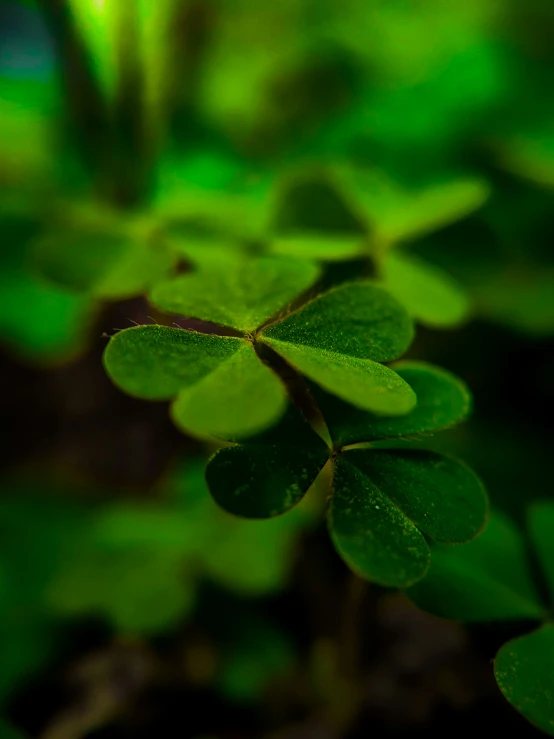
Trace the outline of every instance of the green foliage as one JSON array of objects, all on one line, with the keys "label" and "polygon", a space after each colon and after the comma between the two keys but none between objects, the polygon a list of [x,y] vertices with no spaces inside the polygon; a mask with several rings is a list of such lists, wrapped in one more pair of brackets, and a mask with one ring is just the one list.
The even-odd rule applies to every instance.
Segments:
[{"label": "green foliage", "polygon": [[318,277],[318,267],[313,263],[279,257],[263,257],[256,259],[236,259],[231,255],[196,271],[178,278],[157,285],[150,297],[155,306],[170,313],[190,316],[224,326],[228,326],[243,332],[252,332],[312,285]]},{"label": "green foliage", "polygon": [[[270,425],[285,408],[285,392],[273,372],[256,358],[255,351],[261,345],[268,345],[300,371],[315,381],[361,407],[387,413],[404,413],[414,405],[415,397],[408,385],[391,370],[378,363],[396,358],[408,345],[412,336],[412,326],[409,318],[398,303],[383,291],[368,284],[358,283],[341,287],[317,297],[289,315],[264,327],[269,312],[293,295],[290,288],[284,290],[275,276],[284,277],[281,267],[288,273],[291,263],[277,259],[268,261],[277,268],[276,274],[266,273],[267,265],[263,259],[231,274],[225,289],[235,296],[225,319],[218,305],[198,310],[201,318],[212,317],[230,321],[237,330],[246,321],[249,327],[243,338],[225,337],[204,334],[161,326],[141,326],[124,330],[112,337],[105,353],[105,366],[112,380],[128,393],[150,399],[168,399],[177,395],[171,414],[179,427],[192,433],[226,438],[253,433]],[[265,302],[256,316],[245,313],[243,297],[255,274],[266,275],[257,296],[265,295]],[[307,264],[293,263],[300,279],[293,284],[297,290],[307,286],[317,275]],[[261,327],[251,329],[253,318],[263,321]],[[328,329],[330,319],[337,332],[330,335]],[[244,403],[246,392],[252,402]]]},{"label": "green foliage", "polygon": [[45,662],[61,636],[66,619],[81,616],[96,616],[105,619],[115,632],[124,635],[145,635],[161,633],[186,621],[194,613],[198,585],[206,579],[239,594],[259,597],[277,592],[287,579],[297,533],[316,522],[316,513],[308,501],[285,518],[256,523],[244,521],[226,514],[214,504],[206,490],[201,462],[178,467],[149,502],[89,504],[71,502],[54,490],[46,500],[38,486],[5,489],[0,506],[0,523],[5,534],[0,545],[0,600],[4,614],[0,630],[4,666],[0,674],[0,701],[4,701],[18,683]]},{"label": "green foliage", "polygon": [[513,640],[504,645],[497,654],[494,665],[496,679],[502,692],[509,702],[532,723],[547,734],[554,736],[554,694],[552,684],[552,676],[554,668],[554,625],[547,624],[535,632]]},{"label": "green foliage", "polygon": [[494,510],[483,533],[470,545],[458,548],[436,547],[433,551],[432,562],[426,577],[409,590],[410,597],[421,607],[442,617],[471,621],[488,621],[500,619],[540,619],[545,612],[532,581],[523,539],[515,525],[503,514]]},{"label": "green foliage", "polygon": [[264,437],[252,438],[239,445],[221,450],[210,459],[206,472],[208,486],[217,503],[233,513],[254,518],[279,515],[294,506],[313,482],[329,457],[334,470],[333,490],[329,507],[329,524],[331,536],[338,551],[352,568],[363,576],[384,585],[405,587],[423,577],[429,565],[430,550],[424,535],[450,544],[471,541],[483,527],[487,510],[486,497],[479,479],[461,463],[431,452],[417,451],[348,448],[353,442],[406,437],[447,426],[461,420],[467,412],[469,401],[466,389],[450,374],[426,365],[412,362],[405,365],[404,373],[407,378],[414,377],[416,386],[423,389],[413,414],[395,419],[383,419],[370,413],[358,411],[316,388],[315,392],[325,419],[327,403],[330,408],[329,432],[334,446],[328,450],[302,419],[293,413]]},{"label": "green foliage", "polygon": [[528,524],[530,537],[544,571],[549,590],[550,607],[543,604],[534,584],[522,535],[510,520],[499,512],[495,512],[481,537],[467,546],[457,549],[437,548],[433,550],[432,562],[426,577],[408,591],[418,605],[441,616],[472,621],[488,621],[510,619],[546,620],[546,624],[537,630],[508,642],[498,652],[495,662],[495,675],[500,689],[513,706],[529,720],[548,733],[554,736],[554,695],[552,691],[552,672],[554,668],[554,631],[549,621],[549,612],[554,601],[554,549],[552,545],[552,525],[554,521],[554,507],[550,501],[534,503],[529,510]]}]

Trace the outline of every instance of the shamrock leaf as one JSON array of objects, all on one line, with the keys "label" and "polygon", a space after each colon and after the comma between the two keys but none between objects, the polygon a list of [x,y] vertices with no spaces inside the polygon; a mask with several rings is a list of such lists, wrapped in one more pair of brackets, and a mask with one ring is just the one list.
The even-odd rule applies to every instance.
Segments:
[{"label": "shamrock leaf", "polygon": [[229,512],[248,517],[269,517],[282,513],[298,503],[329,457],[333,468],[333,486],[328,515],[330,534],[339,553],[356,572],[382,585],[404,587],[422,578],[429,566],[430,550],[426,536],[451,545],[474,539],[483,527],[487,511],[486,495],[478,478],[464,465],[443,455],[431,452],[400,449],[352,448],[344,442],[398,438],[446,427],[462,419],[468,410],[469,400],[466,388],[452,375],[422,363],[410,362],[400,371],[423,390],[417,407],[405,417],[385,419],[350,407],[314,386],[314,394],[328,425],[333,447],[327,449],[306,423],[298,419],[293,429],[287,424],[274,428],[265,435],[219,451],[209,461],[206,471],[207,485],[216,501]]},{"label": "shamrock leaf", "polygon": [[122,331],[110,339],[104,359],[108,375],[126,392],[149,399],[175,399],[172,408],[173,419],[181,429],[201,436],[212,435],[226,439],[254,434],[275,422],[285,409],[286,391],[275,373],[259,359],[269,347],[291,364],[294,369],[360,407],[384,413],[399,414],[409,411],[415,405],[415,395],[407,383],[393,371],[379,363],[394,359],[405,350],[411,340],[413,328],[409,317],[396,301],[383,291],[367,283],[345,285],[315,298],[280,320],[279,315],[298,293],[306,290],[319,274],[311,263],[276,257],[262,258],[245,263],[232,257],[221,263],[201,266],[198,271],[167,282],[155,290],[153,296],[158,305],[203,319],[223,323],[241,334],[235,338],[209,335],[160,326],[142,326]]},{"label": "shamrock leaf", "polygon": [[[439,328],[457,325],[466,318],[469,310],[468,300],[462,290],[450,276],[433,266],[390,250],[392,245],[415,238],[454,222],[476,209],[487,199],[489,191],[485,183],[476,179],[464,178],[408,191],[378,175],[346,166],[337,166],[328,171],[293,181],[284,193],[280,216],[270,248],[273,253],[309,257],[330,262],[371,255],[376,263],[380,283],[405,306],[410,314],[424,325]],[[323,196],[326,208],[317,203]]]},{"label": "shamrock leaf", "polygon": [[224,437],[233,433],[252,433],[278,418],[285,406],[285,394],[277,376],[258,359],[251,343],[244,339],[211,335],[161,326],[138,326],[121,332],[112,338],[105,352],[105,365],[109,376],[124,390],[132,395],[152,400],[167,400],[175,398],[172,409],[172,418],[181,429],[202,435],[211,434]]},{"label": "shamrock leaf", "polygon": [[158,284],[150,294],[151,302],[160,309],[173,313],[190,316],[246,332],[253,331],[261,324],[276,313],[314,283],[320,271],[313,262],[273,257],[262,257],[256,260],[235,258],[231,255],[226,259],[219,258],[218,263],[211,261],[208,266],[186,275]]},{"label": "shamrock leaf", "polygon": [[549,735],[554,736],[554,690],[552,677],[554,673],[554,624],[548,623],[530,634],[511,640],[500,649],[494,662],[495,675],[499,688],[510,703],[533,724]]}]

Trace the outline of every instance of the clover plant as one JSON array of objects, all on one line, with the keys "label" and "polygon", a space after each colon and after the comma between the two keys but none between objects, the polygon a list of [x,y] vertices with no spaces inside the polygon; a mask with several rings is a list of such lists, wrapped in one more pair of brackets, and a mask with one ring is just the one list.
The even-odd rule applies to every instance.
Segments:
[{"label": "clover plant", "polygon": [[[509,641],[500,648],[494,660],[494,672],[499,688],[510,703],[537,727],[554,737],[554,626],[552,622],[552,610],[554,603],[554,546],[552,536],[554,528],[554,505],[549,501],[536,501],[528,509],[526,538],[505,514],[495,510],[483,535],[467,546],[458,548],[434,547],[432,560],[427,576],[407,592],[421,608],[443,617],[471,622],[522,621],[537,622],[537,627],[528,633]],[[542,571],[542,581],[537,582],[526,551],[529,543]]]}]

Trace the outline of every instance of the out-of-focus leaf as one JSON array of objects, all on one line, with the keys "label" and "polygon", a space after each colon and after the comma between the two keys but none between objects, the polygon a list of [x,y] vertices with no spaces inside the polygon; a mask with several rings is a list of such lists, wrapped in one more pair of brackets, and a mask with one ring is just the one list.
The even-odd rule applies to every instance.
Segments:
[{"label": "out-of-focus leaf", "polygon": [[411,256],[392,251],[383,258],[381,284],[400,302],[417,321],[432,328],[445,328],[454,327],[468,318],[470,305],[468,298],[462,289],[450,275],[436,267]]},{"label": "out-of-focus leaf", "polygon": [[483,533],[472,542],[460,547],[435,546],[432,550],[431,564],[426,577],[409,589],[408,593],[418,606],[441,617],[467,621],[488,621],[510,619],[540,619],[545,612],[534,586],[522,537],[512,522],[498,511],[494,511]]},{"label": "out-of-focus leaf", "polygon": [[46,235],[37,243],[33,256],[37,268],[42,275],[58,286],[84,293],[103,299],[121,299],[141,294],[151,285],[165,277],[176,259],[169,249],[152,244],[146,239],[133,239],[128,236],[109,232],[81,230],[69,227]]},{"label": "out-of-focus leaf", "polygon": [[553,535],[554,527],[554,503],[549,501],[535,501],[528,510],[528,525],[530,536],[539,559],[550,591],[550,601],[554,605],[554,539]]}]

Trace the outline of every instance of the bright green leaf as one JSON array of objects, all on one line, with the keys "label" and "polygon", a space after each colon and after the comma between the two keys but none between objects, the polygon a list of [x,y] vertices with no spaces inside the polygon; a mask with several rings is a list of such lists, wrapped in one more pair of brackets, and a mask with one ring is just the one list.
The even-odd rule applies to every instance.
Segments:
[{"label": "bright green leaf", "polygon": [[330,502],[329,523],[331,536],[334,544],[340,554],[354,571],[379,584],[392,587],[407,587],[423,577],[429,565],[430,549],[423,535],[398,506],[354,464],[349,461],[352,451],[340,457],[336,465],[334,480],[334,492]]},{"label": "bright green leaf", "polygon": [[467,542],[475,538],[485,524],[487,513],[487,497],[480,479],[464,464],[437,453],[417,450],[390,450],[354,449],[344,452],[350,463],[355,465],[384,495],[388,496],[399,509],[425,533],[439,541],[451,544]]},{"label": "bright green leaf", "polygon": [[419,607],[441,617],[465,621],[486,621],[510,619],[540,619],[545,611],[534,587],[522,536],[510,519],[494,510],[483,533],[470,543],[460,547],[442,546],[433,547],[430,567],[426,576],[407,592]]},{"label": "bright green leaf", "polygon": [[245,341],[236,352],[198,382],[181,391],[172,406],[172,417],[177,426],[185,431],[225,438],[236,434],[251,435],[273,424],[283,413],[287,403],[284,387],[276,375],[259,360],[250,343]]},{"label": "bright green leaf", "polygon": [[411,361],[404,361],[394,364],[394,371],[410,386],[417,396],[417,404],[410,413],[399,417],[388,418],[361,411],[353,406],[342,402],[332,395],[315,389],[317,399],[334,442],[342,446],[352,444],[405,437],[441,430],[458,423],[466,417],[470,409],[471,397],[465,384],[451,373],[443,369],[423,362]]},{"label": "bright green leaf", "polygon": [[40,273],[58,286],[81,292],[87,292],[98,298],[109,299],[121,299],[139,294],[152,284],[166,276],[174,261],[174,256],[164,248],[155,246],[146,240],[132,239],[126,235],[102,231],[94,232],[69,228],[48,234],[37,242],[33,255],[35,264]]},{"label": "bright green leaf", "polygon": [[401,355],[408,347],[413,337],[413,325],[402,306],[385,291],[368,283],[360,282],[340,286],[319,296],[280,322],[270,326],[261,333],[262,339],[272,346],[273,341],[285,342],[298,346],[305,346],[335,354],[382,362],[392,361]]},{"label": "bright green leaf", "polygon": [[171,399],[182,390],[203,380],[243,347],[245,342],[239,338],[214,336],[162,326],[152,325],[135,327],[121,331],[112,337],[104,353],[104,364],[109,377],[124,391],[135,396],[153,400]]},{"label": "bright green leaf", "polygon": [[262,323],[276,313],[313,284],[319,273],[317,266],[311,262],[276,256],[244,260],[231,257],[223,262],[214,262],[208,267],[157,285],[150,296],[153,303],[163,310],[209,321],[247,332],[255,329]]},{"label": "bright green leaf", "polygon": [[462,289],[451,276],[439,268],[397,251],[392,251],[383,258],[381,284],[398,300],[417,321],[432,328],[446,328],[455,326],[464,321],[469,313],[469,301]]},{"label": "bright green leaf", "polygon": [[292,256],[299,258],[316,259],[330,262],[347,260],[359,256],[365,252],[363,235],[349,234],[334,234],[323,232],[302,232],[276,236],[271,240],[270,247],[271,252],[276,254]]},{"label": "bright green leaf", "polygon": [[554,502],[548,501],[535,501],[528,510],[528,524],[529,532],[539,559],[549,587],[551,603],[554,605]]},{"label": "bright green leaf", "polygon": [[401,415],[410,411],[416,403],[416,396],[408,384],[390,368],[371,360],[365,360],[303,346],[296,346],[287,342],[272,340],[267,342],[276,351],[289,361],[296,370],[310,378],[321,386],[344,400],[364,409],[388,415]]},{"label": "bright green leaf", "polygon": [[508,701],[533,724],[549,735],[554,736],[554,625],[548,624],[531,633],[508,642],[499,650],[494,663],[495,676],[500,689]]},{"label": "bright green leaf", "polygon": [[415,404],[415,396],[407,384],[391,370],[377,363],[390,360],[400,355],[410,343],[413,330],[409,317],[397,302],[382,290],[366,283],[355,283],[341,286],[326,293],[312,301],[279,323],[274,324],[262,331],[259,338],[284,357],[297,369],[331,392],[335,393],[345,400],[367,410],[394,415],[408,412]]}]

